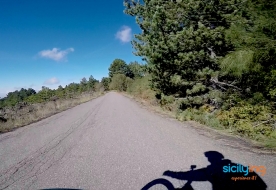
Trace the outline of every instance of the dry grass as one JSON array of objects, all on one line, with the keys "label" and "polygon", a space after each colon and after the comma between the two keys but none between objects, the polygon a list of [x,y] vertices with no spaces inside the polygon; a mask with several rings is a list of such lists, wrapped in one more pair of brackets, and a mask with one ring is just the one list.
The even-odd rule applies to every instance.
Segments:
[{"label": "dry grass", "polygon": [[33,123],[50,116],[68,109],[80,104],[84,103],[100,96],[104,94],[103,92],[96,92],[93,94],[83,94],[76,98],[60,100],[46,102],[37,104],[27,105],[20,107],[5,109],[1,115],[5,115],[4,116],[5,119],[0,120],[0,133],[8,132],[20,127]]}]

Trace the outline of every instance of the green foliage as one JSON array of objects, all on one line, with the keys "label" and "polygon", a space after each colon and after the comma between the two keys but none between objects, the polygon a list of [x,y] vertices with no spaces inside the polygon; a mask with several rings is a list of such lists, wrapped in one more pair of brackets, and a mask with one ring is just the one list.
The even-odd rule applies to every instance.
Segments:
[{"label": "green foliage", "polygon": [[101,83],[102,83],[104,88],[106,91],[109,90],[109,84],[111,80],[109,77],[103,77],[101,81]]},{"label": "green foliage", "polygon": [[76,83],[70,83],[68,86],[67,84],[65,88],[66,94],[66,96],[69,98],[73,98],[75,95],[80,93],[81,92],[80,89],[80,84]]},{"label": "green foliage", "polygon": [[276,119],[275,115],[271,114],[271,109],[267,106],[257,105],[253,106],[248,103],[243,102],[233,107],[228,111],[218,110],[220,111],[214,111],[214,107],[207,105],[200,107],[199,109],[189,108],[183,111],[179,111],[177,115],[177,119],[184,121],[196,121],[202,124],[219,129],[229,129],[233,133],[248,137],[252,139],[264,142],[266,146],[275,147],[276,137]]},{"label": "green foliage", "polygon": [[239,10],[240,14],[238,18],[226,32],[226,39],[233,44],[235,51],[225,57],[221,62],[223,79],[229,82],[235,82],[238,87],[244,88],[251,97],[253,93],[259,92],[263,93],[264,97],[270,100],[274,101],[275,81],[273,72],[276,68],[276,26],[275,22],[276,10],[276,5],[275,1],[267,0],[269,1],[259,0],[248,0]]},{"label": "green foliage", "polygon": [[259,134],[260,135],[266,136],[270,136],[273,132],[275,130],[273,126],[276,122],[276,118],[274,114],[272,114],[272,112],[271,107],[263,105],[253,105],[249,103],[245,102],[239,102],[236,106],[232,107],[227,111],[220,111],[217,116],[226,128],[230,128],[234,130],[240,134],[251,138],[257,138]]},{"label": "green foliage", "polygon": [[81,83],[72,83],[68,85],[64,88],[60,85],[56,90],[48,88],[49,87],[42,86],[42,89],[38,92],[37,92],[33,89],[29,88],[28,90],[23,88],[19,91],[17,90],[13,92],[8,93],[7,97],[0,99],[0,108],[16,106],[15,105],[21,102],[33,103],[37,103],[46,102],[52,100],[59,99],[72,98],[82,93],[95,91],[95,87],[99,82],[98,80],[94,79],[95,78],[91,75],[89,79],[84,78],[79,82]]},{"label": "green foliage", "polygon": [[268,93],[267,95],[271,100],[275,102],[276,100],[276,69],[272,69],[274,70],[271,70],[269,74],[265,77],[266,88],[266,92]]},{"label": "green foliage", "polygon": [[124,63],[126,62],[120,59],[115,59],[112,63],[109,68],[109,77],[111,78],[116,74],[122,74],[127,75],[129,72],[129,70],[126,63]]},{"label": "green foliage", "polygon": [[0,99],[0,108],[3,107],[10,107],[15,105],[19,102],[21,102],[28,97],[36,94],[36,91],[33,89],[29,88],[28,90],[23,88],[22,87],[20,91],[17,90],[13,92],[9,92],[7,95],[7,97]]},{"label": "green foliage", "polygon": [[276,87],[275,83],[276,57],[276,25],[274,20],[276,15],[276,3],[272,1],[256,0],[243,1],[239,0],[233,1],[214,0],[216,1],[196,0],[167,1],[159,0],[147,1],[143,2],[132,0],[125,0],[125,13],[130,15],[136,17],[136,21],[142,30],[141,34],[135,35],[136,39],[132,42],[133,46],[136,50],[136,55],[141,56],[148,62],[148,69],[152,76],[152,85],[158,94],[172,95],[176,97],[185,98],[189,101],[191,106],[195,103],[199,106],[205,103],[205,98],[213,90],[227,91],[227,89],[238,89],[245,98],[252,97],[254,93],[261,92],[265,97],[275,101]]},{"label": "green foliage", "polygon": [[125,87],[124,91],[126,91],[132,84],[134,80],[128,77],[126,77],[125,80]]},{"label": "green foliage", "polygon": [[42,90],[37,93],[37,95],[39,98],[40,102],[42,102],[50,100],[50,98],[54,96],[54,91],[47,87],[43,86],[42,85]]},{"label": "green foliage", "polygon": [[243,74],[247,73],[250,69],[251,64],[252,66],[254,52],[251,50],[239,50],[231,53],[222,59],[221,64],[220,66],[222,70],[221,69],[222,74],[227,74],[234,77],[241,78]]},{"label": "green foliage", "polygon": [[85,77],[81,79],[80,84],[80,88],[79,89],[80,93],[86,91],[88,86],[88,82],[86,78]]},{"label": "green foliage", "polygon": [[151,77],[152,76],[148,75],[147,76],[140,78],[135,79],[131,85],[127,88],[127,92],[136,97],[138,97],[145,100],[149,100],[151,101],[155,100],[155,92],[151,89],[150,84]]},{"label": "green foliage", "polygon": [[266,100],[262,93],[258,92],[254,93],[252,98],[250,99],[249,100],[249,101],[252,105],[261,104],[266,102]]},{"label": "green foliage", "polygon": [[96,84],[100,82],[97,80],[91,75],[89,78],[88,82],[87,83],[87,90],[90,91],[95,91]]},{"label": "green foliage", "polygon": [[213,127],[219,129],[223,128],[223,127],[220,122],[215,116],[214,114],[206,112],[202,109],[197,109],[189,108],[183,111],[180,111],[177,115],[177,119],[179,119],[181,121],[196,121],[202,124]]},{"label": "green foliage", "polygon": [[186,98],[183,102],[183,107],[198,107],[204,104],[207,100],[208,93],[212,88],[211,78],[217,76],[220,69],[219,64],[219,60],[229,52],[232,48],[231,44],[225,39],[225,32],[230,26],[230,24],[236,15],[236,9],[241,0],[229,1],[217,0],[213,1],[201,0],[165,1],[161,0],[143,1],[145,2],[125,0],[125,13],[136,17],[136,22],[142,30],[141,34],[135,35],[136,39],[131,42],[136,51],[135,55],[142,56],[148,64],[148,70],[152,77],[151,85],[157,93],[180,98]]},{"label": "green foliage", "polygon": [[139,63],[135,61],[136,62],[132,62],[128,64],[128,67],[130,71],[130,76],[131,74],[130,78],[140,78],[144,76],[145,74],[145,66],[140,64]]},{"label": "green foliage", "polygon": [[109,85],[109,89],[111,90],[126,91],[126,90],[131,84],[133,80],[128,77],[127,77],[123,74],[114,74]]},{"label": "green foliage", "polygon": [[173,96],[167,96],[163,94],[161,96],[160,105],[163,106],[170,104],[172,104],[174,101],[175,100]]},{"label": "green foliage", "polygon": [[135,78],[139,78],[145,75],[145,66],[140,64],[139,63],[135,61],[136,62],[131,62],[131,63],[127,65],[124,60],[119,59],[115,59],[112,63],[109,68],[109,77],[111,78],[116,74],[121,74],[125,75],[125,76],[133,79]]},{"label": "green foliage", "polygon": [[65,98],[66,94],[65,93],[65,89],[60,85],[59,84],[57,91],[56,89],[56,93],[55,93],[58,98],[63,99]]}]

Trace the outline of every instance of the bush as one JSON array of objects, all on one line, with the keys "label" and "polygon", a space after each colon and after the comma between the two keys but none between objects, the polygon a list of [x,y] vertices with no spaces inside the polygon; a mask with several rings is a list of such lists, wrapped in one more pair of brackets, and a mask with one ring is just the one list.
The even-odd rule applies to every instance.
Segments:
[{"label": "bush", "polygon": [[109,85],[109,89],[111,90],[126,91],[129,86],[130,86],[133,81],[133,79],[129,79],[131,78],[125,76],[124,74],[114,74],[114,75],[111,79],[111,83]]},{"label": "bush", "polygon": [[226,128],[230,128],[234,130],[241,135],[256,139],[258,136],[262,135],[268,137],[274,132],[273,122],[274,124],[275,122],[276,117],[272,114],[272,110],[269,106],[261,105],[254,105],[244,102],[240,102],[235,106],[226,111],[221,110],[218,114],[217,117]]},{"label": "bush", "polygon": [[142,98],[142,99],[154,101],[156,100],[155,96],[155,92],[150,88],[150,81],[151,77],[149,76],[144,76],[146,77],[136,79],[128,86],[127,91],[127,92],[136,97]]},{"label": "bush", "polygon": [[168,110],[172,111],[173,110],[175,106],[174,107],[175,103],[174,105],[175,101],[175,98],[172,96],[167,96],[163,94],[161,94],[161,96],[160,103],[161,107],[166,108],[164,109]]},{"label": "bush", "polygon": [[197,109],[191,108],[189,108],[183,111],[178,112],[177,117],[178,120],[183,121],[196,121],[204,125],[205,125],[219,129],[223,128],[220,122],[216,117],[214,113],[209,113],[205,111],[204,112],[204,108]]}]

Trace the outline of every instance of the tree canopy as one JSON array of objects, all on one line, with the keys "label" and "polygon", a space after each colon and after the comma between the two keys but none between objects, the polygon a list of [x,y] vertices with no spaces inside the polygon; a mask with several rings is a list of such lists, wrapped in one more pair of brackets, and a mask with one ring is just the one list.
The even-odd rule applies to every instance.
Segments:
[{"label": "tree canopy", "polygon": [[112,78],[114,74],[122,74],[127,75],[128,71],[127,65],[125,61],[121,59],[115,59],[110,66],[108,70],[109,70],[109,77]]},{"label": "tree canopy", "polygon": [[188,102],[193,102],[200,105],[209,100],[211,91],[218,90],[223,92],[231,89],[239,91],[241,95],[249,95],[257,92],[264,93],[264,96],[271,99],[275,98],[275,62],[276,55],[275,46],[275,37],[276,25],[274,20],[276,12],[274,1],[256,0],[243,1],[239,0],[216,0],[212,1],[204,0],[176,0],[172,1],[158,0],[145,1],[133,0],[124,0],[125,13],[134,17],[142,32],[136,35],[132,43],[136,51],[134,55],[141,56],[148,64],[149,70],[152,76],[152,86],[158,93],[188,99]]}]

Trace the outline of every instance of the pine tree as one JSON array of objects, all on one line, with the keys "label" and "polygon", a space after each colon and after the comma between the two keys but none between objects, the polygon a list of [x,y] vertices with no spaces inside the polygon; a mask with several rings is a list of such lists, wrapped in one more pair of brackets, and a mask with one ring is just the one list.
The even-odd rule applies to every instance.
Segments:
[{"label": "pine tree", "polygon": [[227,39],[234,45],[235,51],[226,56],[221,62],[220,66],[222,69],[221,78],[226,81],[230,81],[246,91],[249,96],[255,93],[262,93],[267,99],[276,100],[276,87],[275,83],[276,63],[276,24],[275,20],[276,14],[276,2],[272,0],[248,0],[244,6],[240,7],[240,13],[238,19],[232,23],[231,27],[227,30],[226,34]]},{"label": "pine tree", "polygon": [[158,0],[145,1],[125,0],[124,4],[126,8],[124,13],[136,17],[136,21],[143,33],[134,36],[136,39],[132,41],[132,45],[136,50],[135,55],[142,56],[149,66],[149,70],[152,75],[152,86],[160,93],[182,97],[196,97],[195,102],[198,102],[199,97],[207,93],[212,85],[211,78],[217,75],[219,69],[218,60],[229,52],[232,48],[231,44],[228,44],[225,38],[225,29],[230,28],[231,20],[235,18],[235,11],[239,5],[239,0],[231,0],[233,1],[221,0],[208,1],[206,0],[176,0],[172,1]]},{"label": "pine tree", "polygon": [[95,90],[95,87],[96,83],[100,82],[97,80],[91,75],[89,78],[87,85],[88,85],[88,90],[91,91]]},{"label": "pine tree", "polygon": [[126,62],[123,60],[119,59],[115,59],[112,63],[109,68],[109,77],[111,78],[114,76],[112,75],[118,74],[122,74],[126,75],[127,71],[128,71]]},{"label": "pine tree", "polygon": [[109,85],[111,81],[111,79],[107,77],[103,77],[101,81],[101,83],[102,83],[104,88],[106,91],[109,90]]}]

